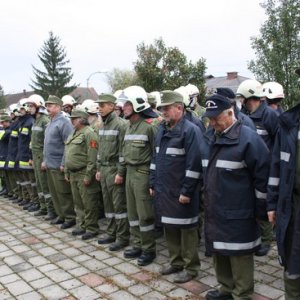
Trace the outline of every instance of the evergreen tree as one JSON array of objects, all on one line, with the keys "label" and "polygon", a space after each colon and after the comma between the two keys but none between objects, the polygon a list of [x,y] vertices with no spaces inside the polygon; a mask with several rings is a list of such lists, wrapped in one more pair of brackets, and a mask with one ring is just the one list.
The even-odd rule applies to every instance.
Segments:
[{"label": "evergreen tree", "polygon": [[31,86],[37,94],[42,95],[46,100],[49,95],[55,95],[61,97],[72,92],[78,85],[74,85],[68,86],[74,75],[71,72],[71,68],[66,65],[70,62],[66,58],[67,55],[64,47],[61,46],[59,37],[54,36],[53,32],[49,32],[49,39],[45,41],[42,47],[39,51],[38,57],[44,66],[45,70],[46,71],[42,71],[33,66],[33,71],[35,76],[35,80],[32,80],[33,84]]},{"label": "evergreen tree", "polygon": [[4,94],[4,92],[2,87],[0,84],[0,109],[2,109],[6,108],[7,104]]},{"label": "evergreen tree", "polygon": [[260,36],[251,38],[252,47],[255,51],[256,59],[250,61],[249,68],[261,82],[274,81],[278,82],[284,86],[285,96],[284,106],[290,107],[299,102],[300,95],[299,88],[297,83],[298,77],[295,73],[295,69],[300,65],[300,4],[299,0],[266,0],[260,5],[264,8],[268,18],[261,27],[260,32]]}]

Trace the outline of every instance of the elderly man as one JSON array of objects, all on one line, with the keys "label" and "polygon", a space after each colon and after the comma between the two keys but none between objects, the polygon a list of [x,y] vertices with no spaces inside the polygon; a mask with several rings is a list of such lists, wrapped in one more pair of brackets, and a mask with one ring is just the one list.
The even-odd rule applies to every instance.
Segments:
[{"label": "elderly man", "polygon": [[255,131],[237,121],[229,99],[221,95],[215,94],[207,99],[205,116],[209,118],[210,125],[215,129],[204,134],[205,143],[201,143],[201,151],[204,176],[204,194],[206,248],[213,253],[214,265],[218,282],[221,286],[219,290],[211,291],[206,295],[206,299],[252,299],[254,288],[254,264],[253,253],[260,247],[261,239],[257,219],[265,215],[265,203],[267,183],[269,168],[269,152],[265,144]]},{"label": "elderly man", "polygon": [[[283,113],[279,117],[279,128],[274,147],[272,158],[270,175],[268,183],[268,191],[267,206],[269,221],[276,225],[277,235],[277,245],[280,258],[280,262],[284,267],[285,300],[292,300],[300,299],[300,203],[300,129],[299,125],[300,117],[300,103],[294,107]],[[300,77],[300,68],[296,72]]]},{"label": "elderly man", "polygon": [[200,129],[185,118],[183,99],[182,95],[173,91],[163,91],[160,105],[165,122],[159,126],[155,141],[155,146],[156,152],[152,160],[151,169],[151,182],[150,194],[155,196],[155,201],[159,207],[161,221],[163,225],[170,256],[170,265],[162,269],[161,274],[166,275],[177,273],[173,282],[182,283],[189,281],[197,275],[200,264],[197,250],[198,240],[199,190],[198,190],[201,167],[200,161],[201,157],[199,150],[202,135]]},{"label": "elderly man", "polygon": [[63,103],[61,99],[55,96],[50,95],[48,99],[45,103],[50,119],[50,121],[45,131],[44,150],[44,160],[42,163],[42,169],[47,169],[47,177],[49,188],[52,198],[55,211],[58,216],[57,218],[52,220],[50,224],[62,224],[60,229],[66,229],[76,225],[76,217],[74,209],[72,194],[70,184],[65,181],[64,174],[64,156],[65,142],[70,134],[73,132],[73,128],[69,119],[62,114],[61,109]]},{"label": "elderly man", "polygon": [[73,110],[70,117],[75,130],[73,134],[71,134],[65,144],[65,179],[70,182],[77,218],[77,228],[72,231],[72,235],[77,236],[82,234],[82,240],[90,239],[96,236],[99,230],[98,221],[98,204],[100,188],[95,179],[96,169],[96,162],[98,147],[98,136],[90,126],[88,126],[88,113],[80,110]]}]

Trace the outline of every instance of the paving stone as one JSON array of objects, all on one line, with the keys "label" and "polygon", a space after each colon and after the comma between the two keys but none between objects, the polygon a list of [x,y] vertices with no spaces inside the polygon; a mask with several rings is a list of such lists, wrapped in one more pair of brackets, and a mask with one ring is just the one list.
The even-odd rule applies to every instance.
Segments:
[{"label": "paving stone", "polygon": [[75,262],[70,259],[67,259],[57,262],[57,265],[61,267],[63,270],[67,270],[74,269],[78,267],[80,267],[80,265],[79,264]]},{"label": "paving stone", "polygon": [[8,250],[8,251],[1,252],[0,255],[0,259],[3,258],[14,255],[15,254],[12,250]]},{"label": "paving stone", "polygon": [[[81,247],[80,250],[85,253],[89,253],[91,256],[91,253],[97,251],[97,248],[95,246],[89,245],[87,246]],[[86,243],[85,244],[86,246]]]},{"label": "paving stone", "polygon": [[59,253],[57,250],[51,247],[46,247],[39,249],[39,253],[43,255],[44,256],[48,256],[53,255]]},{"label": "paving stone", "polygon": [[197,281],[193,280],[190,281],[179,285],[183,288],[197,295],[201,293],[210,289],[210,286],[207,285]]},{"label": "paving stone", "polygon": [[151,290],[152,289],[148,286],[143,284],[139,284],[131,286],[128,289],[129,292],[135,296],[139,296],[138,297],[150,292]]},{"label": "paving stone", "polygon": [[90,259],[92,260],[82,262],[82,265],[92,271],[95,271],[100,270],[107,267],[104,263],[103,263],[94,259]]},{"label": "paving stone", "polygon": [[57,270],[51,270],[53,271],[46,272],[46,275],[53,280],[53,281],[58,282],[64,281],[69,279],[73,277],[68,273],[66,271],[59,269],[55,269]]},{"label": "paving stone", "polygon": [[28,282],[35,280],[40,279],[44,277],[44,274],[43,274],[39,271],[35,269],[32,269],[34,268],[21,272],[19,272],[19,274],[22,278]]},{"label": "paving stone", "polygon": [[46,277],[45,277],[41,279],[40,279],[30,282],[30,285],[36,289],[40,289],[45,287],[48,286],[53,285],[54,283],[53,281]]},{"label": "paving stone", "polygon": [[284,292],[280,290],[276,289],[265,284],[263,284],[257,283],[255,286],[255,292],[258,294],[268,297],[272,299],[274,299],[278,298],[284,294]]},{"label": "paving stone", "polygon": [[81,276],[90,272],[89,270],[83,267],[80,267],[67,271],[71,274],[76,277],[77,277]]},{"label": "paving stone", "polygon": [[49,260],[41,256],[35,256],[37,257],[32,257],[28,259],[28,262],[35,266],[40,266],[44,265],[49,264]]},{"label": "paving stone", "polygon": [[52,270],[58,269],[57,265],[53,264],[47,264],[45,265],[39,266],[37,267],[40,271],[44,273]]},{"label": "paving stone", "polygon": [[120,272],[112,267],[107,267],[109,268],[105,268],[97,271],[98,274],[106,278],[106,277],[110,277],[114,275],[119,274]]},{"label": "paving stone", "polygon": [[89,255],[92,257],[102,261],[103,260],[104,260],[111,257],[107,252],[100,250],[95,251],[89,252]]},{"label": "paving stone", "polygon": [[49,227],[51,228],[47,228],[44,230],[48,233],[53,233],[59,231],[59,228],[53,227]]},{"label": "paving stone", "polygon": [[252,300],[270,300],[270,298],[262,296],[262,295],[255,294],[254,293],[253,298]]},{"label": "paving stone", "polygon": [[99,293],[87,286],[81,286],[71,290],[69,291],[76,297],[74,298],[81,299],[88,299],[90,300],[95,299],[99,299]]},{"label": "paving stone", "polygon": [[104,283],[105,281],[106,280],[102,277],[94,273],[88,273],[88,274],[81,276],[79,279],[88,286],[91,287],[95,287],[100,285]]},{"label": "paving stone", "polygon": [[60,282],[60,284],[64,289],[69,290],[83,285],[84,284],[80,281],[76,279],[71,279],[66,281]]},{"label": "paving stone", "polygon": [[102,284],[95,288],[95,289],[101,293],[107,294],[108,295],[120,289],[119,288],[119,287],[115,285],[109,283],[106,283]]},{"label": "paving stone", "polygon": [[270,284],[271,286],[277,289],[284,290],[284,283],[282,279],[278,279],[276,280]]},{"label": "paving stone", "polygon": [[23,271],[27,270],[32,268],[32,265],[28,263],[24,263],[26,262],[12,266],[11,267],[12,270],[17,273]]},{"label": "paving stone", "polygon": [[0,244],[0,252],[3,252],[9,250],[9,249],[6,245],[2,244]]},{"label": "paving stone", "polygon": [[116,274],[118,275],[111,276],[112,281],[117,285],[121,287],[128,287],[135,284],[135,281],[134,280],[130,280],[129,278],[122,274]]},{"label": "paving stone", "polygon": [[[57,250],[60,250],[70,247],[66,244],[62,243],[58,244],[52,246]],[[58,251],[60,252],[62,251]]]},{"label": "paving stone", "polygon": [[147,285],[148,285],[156,290],[160,292],[166,293],[170,291],[176,287],[176,285],[164,280],[160,280],[156,279],[147,283]]},{"label": "paving stone", "polygon": [[201,277],[201,282],[209,286],[213,286],[212,287],[219,285],[218,284],[216,277],[215,277],[211,275],[207,276],[206,276],[202,278]]},{"label": "paving stone", "polygon": [[141,272],[131,275],[132,278],[136,280],[141,282],[145,282],[149,281],[153,279],[153,274],[144,272]]},{"label": "paving stone", "polygon": [[77,256],[72,258],[73,260],[80,263],[80,262],[84,262],[85,261],[90,260],[90,256],[85,254],[81,254],[83,255],[79,255]]},{"label": "paving stone", "polygon": [[145,300],[164,300],[168,298],[166,296],[155,291],[144,295],[143,295],[142,299]]},{"label": "paving stone", "polygon": [[177,289],[170,291],[167,295],[174,298],[186,298],[188,296],[192,295],[192,293],[182,288],[177,288]]},{"label": "paving stone", "polygon": [[55,263],[59,261],[67,259],[67,258],[64,254],[58,253],[56,254],[54,254],[47,257],[48,260],[54,263]]},{"label": "paving stone", "polygon": [[39,294],[40,293],[48,300],[55,300],[63,298],[68,296],[70,294],[58,285],[50,285],[52,286],[48,286],[39,290]]},{"label": "paving stone", "polygon": [[81,240],[72,240],[74,241],[70,241],[69,244],[70,246],[74,246],[72,247],[79,249],[77,248],[81,248],[85,246],[86,246],[86,242]]},{"label": "paving stone", "polygon": [[10,256],[3,259],[4,262],[9,266],[17,265],[18,264],[23,263],[25,262],[23,258],[17,255],[12,255],[14,256]]},{"label": "paving stone", "polygon": [[49,245],[53,245],[51,246],[58,244],[62,243],[61,242],[61,240],[57,238],[51,238],[49,239],[45,242]]},{"label": "paving stone", "polygon": [[0,265],[0,274],[3,276],[13,273],[13,270],[7,266],[6,265],[2,265],[1,267]]},{"label": "paving stone", "polygon": [[29,245],[32,245],[40,243],[41,241],[35,237],[31,236],[33,237],[29,237],[22,240],[23,242]]},{"label": "paving stone", "polygon": [[114,266],[114,268],[115,268],[121,272],[125,274],[132,274],[136,273],[140,271],[140,269],[132,264],[125,262],[126,263],[122,263]]},{"label": "paving stone", "polygon": [[0,291],[0,299],[3,300],[7,300],[14,299],[8,291],[9,290],[3,290],[5,289],[1,290]]},{"label": "paving stone", "polygon": [[27,260],[32,257],[34,257],[38,255],[39,254],[34,251],[30,250],[31,251],[23,252],[24,253],[19,253],[20,256],[26,260]]},{"label": "paving stone", "polygon": [[45,298],[38,293],[34,291],[32,292],[20,295],[16,298],[19,300],[29,300],[27,299],[34,300],[38,300],[43,299]]},{"label": "paving stone", "polygon": [[255,272],[254,276],[255,280],[256,281],[258,282],[267,284],[272,282],[276,280],[276,277],[271,276],[262,272]]},{"label": "paving stone", "polygon": [[0,277],[0,283],[5,285],[5,284],[9,283],[14,282],[21,279],[18,275],[14,274],[9,274],[11,275],[8,275]]},{"label": "paving stone", "polygon": [[17,253],[19,253],[29,251],[31,250],[28,246],[24,245],[18,245],[20,246],[15,246],[11,248],[11,249]]},{"label": "paving stone", "polygon": [[110,258],[103,260],[102,260],[105,264],[109,266],[113,266],[117,264],[119,264],[123,262],[124,261],[119,258],[115,257],[110,257]]},{"label": "paving stone", "polygon": [[8,288],[9,292],[15,296],[21,295],[22,294],[27,293],[32,291],[32,288],[25,282],[21,280],[11,283],[7,284],[6,283],[6,288]]},{"label": "paving stone", "polygon": [[64,249],[60,252],[66,255],[67,256],[72,257],[77,256],[83,253],[77,249],[70,247],[65,249]]},{"label": "paving stone", "polygon": [[137,298],[125,291],[121,291],[123,290],[110,294],[110,299],[113,300],[120,300],[118,299],[127,300],[135,300],[139,298]]}]

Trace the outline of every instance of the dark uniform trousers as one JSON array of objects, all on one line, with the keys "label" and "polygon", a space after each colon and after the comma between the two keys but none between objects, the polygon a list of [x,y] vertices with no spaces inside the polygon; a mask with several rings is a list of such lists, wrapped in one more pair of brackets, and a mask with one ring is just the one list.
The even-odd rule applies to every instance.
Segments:
[{"label": "dark uniform trousers", "polygon": [[47,211],[49,213],[54,213],[54,209],[51,196],[48,185],[47,175],[46,171],[42,170],[41,169],[41,165],[43,161],[42,153],[38,153],[32,152],[34,164],[34,172],[36,180],[38,196],[41,210]]},{"label": "dark uniform trousers", "polygon": [[83,181],[86,173],[85,170],[73,172],[69,170],[71,187],[74,203],[76,214],[76,223],[78,227],[88,232],[94,233],[98,233],[99,229],[98,223],[99,201],[99,195],[100,191],[98,182],[93,178],[91,183],[89,186],[85,186]]},{"label": "dark uniform trousers", "polygon": [[117,166],[103,166],[103,164],[100,168],[101,172],[101,186],[103,197],[104,204],[105,216],[108,220],[108,226],[106,231],[108,235],[114,237],[118,241],[122,243],[128,243],[130,239],[128,218],[126,206],[126,200],[125,189],[124,184],[120,185],[115,185],[115,177],[117,173]]},{"label": "dark uniform trousers", "polygon": [[214,253],[213,256],[214,267],[216,272],[216,276],[218,281],[221,285],[220,292],[226,294],[231,294],[234,299],[251,300],[254,292],[254,258],[253,254],[237,256],[226,256],[219,254]]},{"label": "dark uniform trousers", "polygon": [[66,221],[72,221],[76,219],[76,215],[74,209],[72,194],[70,184],[66,182],[64,177],[64,173],[57,169],[47,169],[47,176],[49,189],[51,194],[55,211],[58,216],[62,219]]},{"label": "dark uniform trousers", "polygon": [[[287,231],[285,242],[286,256],[288,262],[292,249],[294,234],[297,230],[298,232],[298,236],[300,239],[300,228],[295,228],[295,216],[298,212],[298,216],[300,213],[300,194],[294,192],[293,195],[293,199],[292,206],[293,204],[292,212],[292,216],[290,222],[288,226]],[[285,272],[284,276],[285,294],[285,299],[288,300],[299,300],[300,298],[300,277],[296,278],[290,278]]]},{"label": "dark uniform trousers", "polygon": [[149,165],[145,166],[133,166],[127,165],[126,182],[126,189],[127,209],[131,235],[133,238],[133,246],[139,248],[146,252],[151,252],[155,251],[154,222],[154,217],[153,204],[149,192]]},{"label": "dark uniform trousers", "polygon": [[193,276],[197,275],[200,267],[200,263],[197,249],[198,245],[198,227],[191,228],[185,229],[180,228],[164,227],[165,236],[167,243],[169,252],[170,260],[170,265],[184,268],[187,272]]}]

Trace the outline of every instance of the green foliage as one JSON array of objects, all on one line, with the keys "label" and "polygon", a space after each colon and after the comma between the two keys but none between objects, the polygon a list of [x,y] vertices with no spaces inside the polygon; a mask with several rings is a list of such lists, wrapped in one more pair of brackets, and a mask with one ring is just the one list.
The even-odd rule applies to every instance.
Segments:
[{"label": "green foliage", "polygon": [[274,81],[281,83],[284,87],[285,95],[284,106],[291,107],[298,103],[300,99],[300,91],[297,83],[298,77],[295,73],[295,69],[300,66],[300,4],[299,0],[266,0],[260,5],[264,8],[268,18],[261,27],[259,36],[250,38],[252,47],[255,51],[256,59],[250,61],[248,67],[255,75],[257,79],[263,82]]},{"label": "green foliage", "polygon": [[1,85],[0,86],[0,109],[2,109],[6,108],[7,104],[4,94],[4,91]]},{"label": "green foliage", "polygon": [[137,46],[138,59],[134,64],[136,72],[141,82],[141,84],[148,92],[155,91],[159,91],[169,89],[173,90],[183,85],[187,85],[188,83],[192,83],[198,86],[199,90],[204,91],[204,83],[205,85],[204,75],[206,68],[204,58],[199,59],[194,65],[191,61],[188,61],[186,56],[176,47],[166,47],[166,46],[162,38],[155,40],[153,44],[147,45],[143,42]]},{"label": "green foliage", "polygon": [[109,72],[106,76],[108,85],[110,86],[112,91],[114,92],[118,90],[122,90],[127,87],[130,86],[135,85],[139,85],[141,84],[135,72],[136,71],[127,70],[123,70],[115,68],[113,71]]},{"label": "green foliage", "polygon": [[32,80],[33,84],[31,86],[37,94],[42,95],[46,100],[49,95],[55,95],[61,97],[72,92],[77,86],[77,85],[68,86],[74,75],[71,72],[71,68],[67,67],[69,60],[66,59],[67,55],[64,47],[60,46],[60,38],[56,36],[55,37],[51,31],[49,34],[49,39],[45,41],[42,47],[39,51],[38,56],[44,67],[46,71],[42,71],[33,66],[33,71],[35,76],[35,80]]}]

